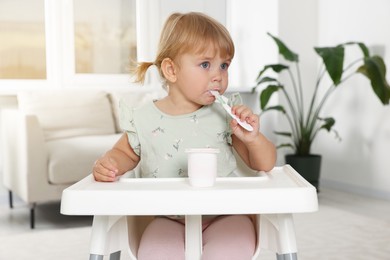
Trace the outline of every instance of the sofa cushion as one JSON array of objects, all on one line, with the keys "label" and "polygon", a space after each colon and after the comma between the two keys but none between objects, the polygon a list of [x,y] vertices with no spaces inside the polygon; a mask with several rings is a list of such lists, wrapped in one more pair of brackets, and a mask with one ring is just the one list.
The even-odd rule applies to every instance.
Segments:
[{"label": "sofa cushion", "polygon": [[54,140],[49,141],[46,143],[49,157],[48,160],[48,179],[51,184],[71,184],[80,180],[92,172],[92,169],[94,162],[113,146],[118,140],[122,134],[113,134],[111,135],[106,135],[84,136]]},{"label": "sofa cushion", "polygon": [[36,115],[44,132],[45,139],[48,140],[86,135],[92,135],[115,134],[115,126],[112,109],[109,97],[107,93],[102,91],[79,91],[63,90],[59,91],[53,90],[45,91],[31,91],[18,93],[18,103],[20,110],[27,114],[32,114]]}]

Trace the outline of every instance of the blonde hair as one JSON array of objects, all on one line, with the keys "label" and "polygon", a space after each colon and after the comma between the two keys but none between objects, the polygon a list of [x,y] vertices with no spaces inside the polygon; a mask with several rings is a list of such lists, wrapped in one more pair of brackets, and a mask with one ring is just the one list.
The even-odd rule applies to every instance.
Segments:
[{"label": "blonde hair", "polygon": [[161,70],[161,63],[165,58],[169,58],[174,61],[183,53],[201,53],[206,50],[209,46],[213,46],[218,51],[220,56],[225,58],[232,59],[234,55],[234,44],[228,31],[224,26],[214,19],[202,13],[194,12],[184,14],[180,13],[173,13],[166,21],[161,33],[157,54],[156,58],[154,62],[138,62],[133,72],[136,77],[135,82],[143,83],[145,79],[145,74],[150,66],[155,65],[158,69],[161,78],[165,81],[164,75]]}]

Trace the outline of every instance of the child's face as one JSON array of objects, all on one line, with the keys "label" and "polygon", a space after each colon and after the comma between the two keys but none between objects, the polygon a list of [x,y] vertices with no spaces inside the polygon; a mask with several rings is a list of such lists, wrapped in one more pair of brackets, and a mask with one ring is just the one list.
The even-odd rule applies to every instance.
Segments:
[{"label": "child's face", "polygon": [[231,62],[230,58],[226,58],[220,57],[219,53],[215,53],[214,48],[210,46],[204,53],[196,54],[184,54],[180,56],[179,61],[180,66],[177,72],[177,79],[176,84],[185,98],[199,105],[206,105],[211,104],[215,100],[214,96],[210,94],[209,90],[216,90],[222,94],[225,92],[228,85],[228,69]]}]

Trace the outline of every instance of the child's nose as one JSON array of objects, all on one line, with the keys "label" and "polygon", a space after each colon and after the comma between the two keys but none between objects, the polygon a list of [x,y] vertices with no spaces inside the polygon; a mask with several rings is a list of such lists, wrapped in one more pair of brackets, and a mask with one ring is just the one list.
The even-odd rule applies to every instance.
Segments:
[{"label": "child's nose", "polygon": [[212,74],[212,81],[220,81],[222,78],[222,74],[220,70],[218,69],[217,69],[213,71]]}]

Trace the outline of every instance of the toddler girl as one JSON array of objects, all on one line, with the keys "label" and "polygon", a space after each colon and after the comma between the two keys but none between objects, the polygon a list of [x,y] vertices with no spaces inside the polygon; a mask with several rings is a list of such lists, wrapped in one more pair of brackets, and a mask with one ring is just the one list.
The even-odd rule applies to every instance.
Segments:
[{"label": "toddler girl", "polygon": [[[224,111],[221,105],[214,103],[215,98],[209,91],[217,91],[223,95],[228,85],[228,69],[234,55],[234,44],[226,28],[214,19],[201,13],[190,12],[185,14],[174,13],[167,19],[161,34],[157,56],[154,62],[140,62],[135,70],[136,81],[143,83],[146,72],[151,65],[157,67],[168,93],[166,97],[146,104],[137,108],[131,108],[121,104],[121,124],[125,132],[112,149],[95,162],[93,174],[97,181],[114,181],[116,177],[140,164],[141,176],[158,178],[187,176],[187,155],[184,149],[210,147],[219,149],[218,160],[218,176],[231,176],[237,165],[232,148],[249,167],[255,170],[270,171],[274,166],[276,158],[275,146],[259,130],[259,117],[244,105],[233,105],[232,111],[240,120],[249,123],[255,130],[250,132],[244,129]],[[203,250],[202,259],[229,259],[240,260],[251,259],[255,251],[256,237],[254,226],[249,216],[243,215],[228,215],[203,217]],[[141,260],[161,259],[165,260],[184,259],[185,253],[184,217],[161,216],[155,218],[148,226],[142,236],[137,257]]]}]

